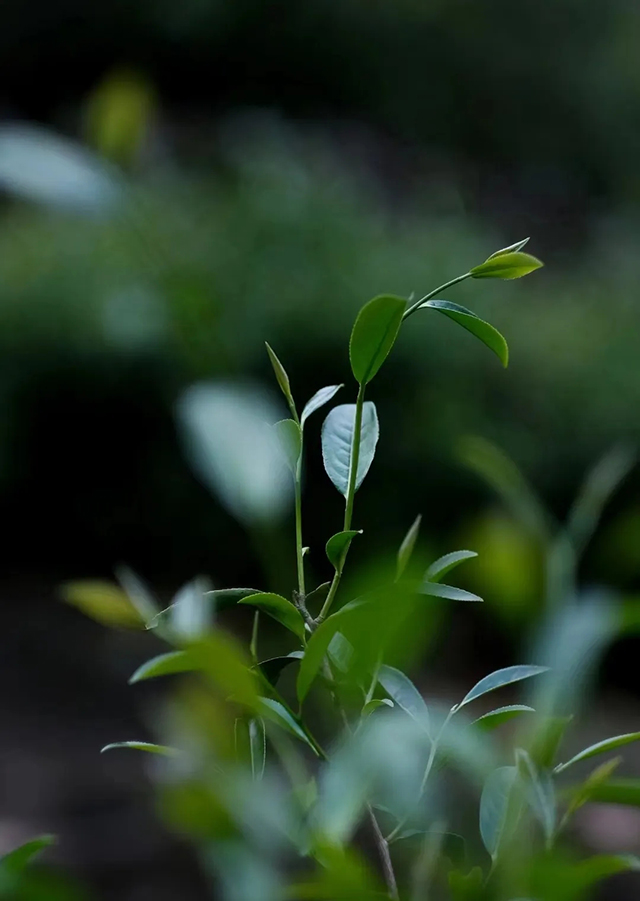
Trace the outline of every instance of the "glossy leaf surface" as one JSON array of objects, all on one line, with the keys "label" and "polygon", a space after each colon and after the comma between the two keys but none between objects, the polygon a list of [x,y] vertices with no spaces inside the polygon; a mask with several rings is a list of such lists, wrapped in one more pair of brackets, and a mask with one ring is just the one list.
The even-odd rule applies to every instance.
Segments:
[{"label": "glossy leaf surface", "polygon": [[480,697],[490,692],[510,684],[544,673],[548,671],[547,667],[531,665],[517,665],[498,670],[481,679],[467,694],[457,707],[460,708]]},{"label": "glossy leaf surface", "polygon": [[373,299],[361,309],[356,319],[351,336],[349,349],[352,372],[359,384],[364,385],[371,381],[384,362],[396,340],[402,321],[402,317],[406,307],[406,300],[392,295],[382,295]]},{"label": "glossy leaf surface", "polygon": [[497,329],[471,311],[457,304],[444,300],[428,300],[418,309],[433,309],[445,315],[464,328],[476,337],[497,355],[504,367],[508,365],[509,354],[506,340]]}]

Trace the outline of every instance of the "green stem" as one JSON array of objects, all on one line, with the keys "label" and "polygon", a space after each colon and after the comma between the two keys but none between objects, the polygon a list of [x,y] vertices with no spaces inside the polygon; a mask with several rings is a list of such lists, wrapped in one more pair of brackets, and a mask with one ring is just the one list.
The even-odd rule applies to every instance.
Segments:
[{"label": "green stem", "polygon": [[305,588],[305,581],[303,551],[302,534],[302,505],[301,492],[302,470],[302,437],[300,457],[297,464],[295,476],[295,512],[296,546],[297,572],[298,582],[298,591],[300,598],[304,601],[306,593]]},{"label": "green stem", "polygon": [[[360,452],[365,386],[361,384],[357,395],[352,449],[351,453],[349,474],[343,528],[343,532],[351,529]],[[334,600],[339,586],[346,557],[346,552],[341,567],[336,570],[325,602],[316,621],[318,625],[326,619]]]},{"label": "green stem", "polygon": [[426,302],[451,287],[471,277],[471,273],[466,273],[445,283],[423,297],[406,310],[403,316],[403,320],[407,318],[418,309]]}]

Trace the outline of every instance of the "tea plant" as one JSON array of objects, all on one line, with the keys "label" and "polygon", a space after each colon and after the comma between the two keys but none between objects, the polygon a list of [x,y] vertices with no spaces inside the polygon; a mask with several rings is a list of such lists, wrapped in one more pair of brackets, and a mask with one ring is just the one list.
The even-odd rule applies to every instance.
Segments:
[{"label": "tea plant", "polygon": [[[467,549],[448,553],[420,572],[413,557],[422,520],[418,516],[400,545],[393,571],[381,567],[373,583],[348,594],[346,575],[352,543],[364,541],[355,509],[355,497],[373,462],[380,432],[376,405],[365,395],[390,352],[405,321],[420,311],[436,311],[472,333],[508,365],[508,348],[502,334],[476,314],[439,296],[465,279],[518,279],[542,266],[519,243],[491,255],[485,262],[413,302],[390,294],[376,297],[359,311],[350,337],[349,358],[358,393],[355,402],[333,406],[322,425],[322,453],[326,474],[345,501],[342,527],[325,543],[332,579],[316,587],[308,584],[302,496],[304,455],[310,416],[332,401],[343,385],[324,386],[299,410],[285,368],[268,344],[266,349],[291,417],[277,422],[271,432],[229,427],[232,420],[218,417],[216,442],[225,442],[226,466],[214,460],[212,479],[223,499],[245,522],[256,512],[246,491],[244,459],[254,441],[264,443],[271,463],[256,477],[269,479],[280,464],[287,465],[294,500],[296,583],[289,596],[245,587],[211,590],[199,579],[185,587],[166,610],[128,569],[119,574],[124,591],[97,583],[75,583],[67,588],[67,599],[103,623],[144,625],[173,648],[142,665],[131,677],[132,684],[170,674],[197,673],[197,679],[179,685],[161,724],[164,743],[117,742],[104,749],[130,748],[156,755],[160,806],[170,824],[194,838],[205,869],[214,872],[227,900],[415,898],[570,901],[582,897],[599,878],[639,866],[635,860],[611,855],[581,860],[560,841],[576,810],[608,790],[637,804],[638,785],[610,782],[616,761],[605,763],[580,782],[569,781],[579,763],[640,739],[640,732],[608,738],[567,757],[559,751],[568,723],[566,681],[579,682],[583,653],[604,621],[606,604],[589,602],[557,624],[554,657],[500,669],[484,677],[451,707],[425,699],[399,666],[409,665],[429,635],[443,601],[480,602],[480,597],[448,583],[453,569],[476,555]],[[255,609],[248,651],[213,619],[235,605]],[[513,703],[486,709],[486,695],[527,680],[539,683],[535,703]],[[280,624],[292,650],[265,658],[260,654],[262,614]],[[509,721],[512,741],[498,745],[494,732]],[[199,448],[196,466],[206,470],[209,443]],[[480,818],[470,831],[467,811],[478,805]],[[377,866],[364,851],[368,841],[377,850]],[[573,626],[583,625],[581,645]]]}]

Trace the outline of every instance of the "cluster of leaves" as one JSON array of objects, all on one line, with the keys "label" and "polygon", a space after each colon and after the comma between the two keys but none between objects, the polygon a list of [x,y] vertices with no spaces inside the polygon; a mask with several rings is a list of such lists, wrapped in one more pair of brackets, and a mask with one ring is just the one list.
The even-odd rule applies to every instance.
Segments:
[{"label": "cluster of leaves", "polygon": [[[447,898],[456,901],[522,898],[572,901],[602,877],[639,866],[636,860],[615,856],[576,860],[558,848],[558,839],[576,811],[587,801],[609,797],[637,804],[638,784],[611,781],[616,761],[608,762],[578,784],[567,780],[578,763],[640,739],[640,733],[622,734],[597,743],[562,761],[559,753],[567,726],[567,683],[577,690],[584,673],[585,649],[611,638],[617,629],[606,606],[594,602],[566,608],[553,624],[556,641],[541,664],[508,666],[483,678],[450,708],[424,697],[398,665],[410,659],[408,651],[442,600],[481,602],[477,595],[442,582],[459,564],[476,556],[466,549],[444,555],[420,574],[412,561],[421,523],[418,516],[399,547],[395,567],[357,596],[343,598],[342,582],[352,542],[363,533],[353,525],[355,495],[372,465],[379,436],[378,414],[364,393],[392,349],[404,320],[419,310],[437,310],[474,334],[507,364],[507,343],[495,328],[467,309],[436,297],[466,278],[519,278],[542,265],[518,243],[491,256],[485,262],[413,303],[392,295],[377,296],[360,310],[351,335],[349,355],[358,390],[356,402],[332,407],[321,428],[324,469],[344,500],[343,527],[326,542],[326,555],[333,574],[331,581],[307,590],[302,515],[302,470],[308,417],[332,400],[342,385],[322,387],[298,413],[287,372],[270,346],[267,351],[291,416],[272,426],[281,465],[288,467],[295,509],[297,584],[290,597],[246,587],[212,590],[200,579],[185,586],[166,609],[130,570],[120,570],[121,589],[100,583],[74,583],[66,589],[67,600],[104,623],[147,627],[172,648],[142,665],[130,678],[132,683],[180,673],[196,673],[196,680],[180,687],[165,723],[163,744],[125,740],[103,749],[128,748],[155,754],[162,810],[173,825],[197,838],[205,867],[212,867],[228,899]],[[257,510],[247,494],[242,459],[228,460],[228,470],[215,465],[210,481],[230,509],[246,522]],[[237,605],[255,608],[249,653],[214,621],[221,611]],[[472,835],[459,836],[460,818],[446,788],[452,773],[471,798],[479,797],[479,825]],[[283,627],[294,649],[263,660],[259,652],[260,618],[264,614]],[[488,694],[535,678],[533,701],[482,709],[480,703]],[[360,853],[359,832],[366,822],[379,857],[378,867]],[[516,728],[513,746],[507,753],[496,743],[494,731],[510,720]],[[237,433],[270,446],[266,431]],[[588,504],[574,518],[588,528]],[[204,443],[209,452],[221,444]]]}]

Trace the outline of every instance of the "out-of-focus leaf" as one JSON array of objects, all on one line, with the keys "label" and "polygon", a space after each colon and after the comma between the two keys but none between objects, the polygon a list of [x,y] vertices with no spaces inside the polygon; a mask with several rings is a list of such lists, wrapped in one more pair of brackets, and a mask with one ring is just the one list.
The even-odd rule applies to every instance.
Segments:
[{"label": "out-of-focus leaf", "polygon": [[425,701],[417,689],[408,677],[398,669],[384,665],[379,669],[378,680],[384,689],[398,706],[407,713],[429,734],[430,727],[429,712]]},{"label": "out-of-focus leaf", "polygon": [[153,594],[139,577],[128,566],[118,566],[116,570],[116,576],[121,586],[138,612],[143,621],[147,624],[147,629],[155,616],[161,612],[161,608]]},{"label": "out-of-focus leaf", "polygon": [[517,665],[498,670],[481,679],[467,694],[459,704],[458,709],[470,703],[483,695],[507,685],[547,672],[549,668],[532,665]]},{"label": "out-of-focus leaf", "polygon": [[[620,763],[622,758],[615,758],[599,766],[589,775],[585,781],[578,785],[572,790],[564,819],[568,820],[580,807],[592,800],[603,800],[596,795],[604,785],[606,791],[612,783],[610,782],[611,776]],[[637,799],[640,803],[640,789],[637,794]]]},{"label": "out-of-focus leaf", "polygon": [[486,278],[515,279],[520,278],[540,268],[544,265],[540,260],[527,253],[515,251],[500,253],[496,256],[492,255],[483,263],[471,269],[470,273],[473,278]]},{"label": "out-of-focus leaf", "polygon": [[207,598],[209,585],[208,581],[201,578],[196,578],[181,588],[174,598],[170,608],[169,624],[172,635],[181,641],[188,641],[196,639],[206,634],[212,626],[210,604]]},{"label": "out-of-focus leaf", "polygon": [[[324,467],[334,485],[343,496],[347,496],[355,426],[356,404],[345,404],[333,408],[325,419],[322,428],[322,448]],[[365,402],[363,406],[359,457],[355,489],[360,487],[373,461],[379,436],[379,425],[375,405],[371,402]]]},{"label": "out-of-focus leaf", "polygon": [[555,830],[557,816],[555,791],[552,778],[548,771],[539,771],[527,751],[519,748],[516,752],[517,764],[526,789],[526,795],[530,806],[543,829],[547,846],[550,847]]},{"label": "out-of-focus leaf", "polygon": [[378,709],[383,706],[390,708],[394,708],[394,702],[387,698],[382,699],[373,699],[369,701],[363,706],[361,715],[364,720]]},{"label": "out-of-focus leaf", "polygon": [[421,594],[438,597],[450,600],[465,602],[482,602],[482,598],[470,592],[456,587],[429,581],[425,579],[419,589]]},{"label": "out-of-focus leaf", "polygon": [[636,871],[640,869],[640,861],[637,857],[619,855],[597,855],[584,860],[574,862],[552,856],[548,856],[534,868],[531,889],[533,897],[551,901],[578,901],[591,896],[590,890],[600,881],[611,876],[628,871]]},{"label": "out-of-focus leaf", "polygon": [[305,882],[294,885],[290,891],[289,897],[298,901],[383,901],[388,895],[382,889],[370,866],[352,849],[328,845],[317,850],[317,855],[320,865],[316,873]]},{"label": "out-of-focus leaf", "polygon": [[299,703],[302,704],[322,664],[330,643],[341,625],[334,615],[330,617],[314,631],[307,644],[298,673],[296,690]]},{"label": "out-of-focus leaf", "polygon": [[180,650],[163,654],[155,657],[140,666],[129,679],[129,684],[134,684],[141,681],[161,676],[192,671],[196,670],[196,665],[195,661],[186,650]]},{"label": "out-of-focus leaf", "polygon": [[123,199],[124,193],[117,172],[85,148],[46,129],[32,125],[13,123],[0,126],[0,188],[18,197],[55,207],[61,207],[85,213],[103,213],[111,211]]},{"label": "out-of-focus leaf", "polygon": [[263,611],[286,627],[300,638],[304,639],[305,629],[304,622],[298,609],[289,601],[280,595],[271,593],[257,593],[246,597],[240,600],[238,604],[253,606]]},{"label": "out-of-focus leaf", "polygon": [[463,306],[444,300],[428,300],[418,308],[421,309],[435,309],[471,333],[496,354],[502,364],[506,368],[508,364],[509,356],[508,345],[503,335],[493,326]]},{"label": "out-of-focus leaf", "polygon": [[270,684],[275,685],[280,675],[284,669],[296,660],[300,660],[304,655],[304,651],[294,651],[287,655],[268,659],[263,661],[258,664],[260,670]]},{"label": "out-of-focus leaf", "polygon": [[13,875],[23,872],[33,859],[45,849],[56,842],[55,836],[51,835],[42,835],[23,844],[6,854],[0,858],[0,870]]},{"label": "out-of-focus leaf", "polygon": [[75,607],[88,616],[104,625],[112,627],[131,628],[144,628],[144,622],[138,609],[134,606],[126,593],[111,583],[98,580],[87,580],[67,583],[61,589],[63,599],[70,605]]},{"label": "out-of-focus leaf", "polygon": [[228,588],[209,591],[205,594],[213,603],[215,610],[228,608],[235,605],[243,599],[251,595],[260,593],[259,589],[251,588]]},{"label": "out-of-focus leaf", "polygon": [[411,558],[418,536],[422,519],[422,515],[418,515],[409,529],[402,542],[398,551],[397,557],[396,580],[401,578]]},{"label": "out-of-focus leaf", "polygon": [[[640,807],[640,779],[619,779],[617,780],[610,780],[591,787],[588,800],[599,802]],[[617,760],[611,762],[618,764]]]},{"label": "out-of-focus leaf", "polygon": [[295,475],[302,450],[302,438],[300,426],[293,419],[285,419],[276,423],[274,427],[280,446],[290,469]]},{"label": "out-of-focus leaf", "polygon": [[309,746],[317,756],[318,752],[314,744],[299,721],[278,701],[263,696],[260,701],[264,717],[277,724],[289,732]]},{"label": "out-of-focus leaf", "polygon": [[137,741],[127,741],[123,742],[112,743],[107,745],[101,749],[101,753],[115,749],[130,749],[142,751],[163,756],[172,757],[178,756],[180,752],[178,749],[168,746],[145,742]]},{"label": "out-of-focus leaf", "polygon": [[352,372],[358,384],[365,385],[372,380],[384,362],[394,344],[401,326],[403,314],[406,308],[406,300],[392,295],[381,295],[368,302],[360,311],[355,321],[351,335],[349,349]]},{"label": "out-of-focus leaf", "polygon": [[332,664],[334,664],[341,673],[348,673],[354,654],[354,648],[341,632],[337,631],[333,636],[329,644],[327,652]]},{"label": "out-of-focus leaf", "polygon": [[266,745],[266,734],[264,723],[261,718],[252,718],[249,723],[249,735],[250,755],[252,775],[254,779],[260,779],[264,777],[267,750]]},{"label": "out-of-focus leaf", "polygon": [[524,705],[509,705],[491,711],[485,714],[474,721],[474,724],[484,731],[491,731],[506,722],[524,713],[535,713],[534,708]]},{"label": "out-of-focus leaf", "polygon": [[486,849],[492,858],[496,859],[501,841],[508,817],[510,797],[517,777],[517,767],[500,767],[490,775],[485,784],[480,801],[480,833]]},{"label": "out-of-focus leaf", "polygon": [[289,378],[283,365],[269,344],[265,342],[266,349],[278,383],[290,409],[295,416],[297,415],[295,404],[291,391]]},{"label": "out-of-focus leaf", "polygon": [[187,650],[189,655],[195,662],[195,668],[203,673],[213,683],[223,696],[256,711],[258,707],[257,678],[250,666],[243,651],[234,638],[228,634],[217,631],[210,634],[204,639],[190,645]]},{"label": "out-of-focus leaf", "polygon": [[448,878],[449,886],[452,896],[452,901],[481,901],[484,890],[484,875],[481,867],[476,867],[466,874],[456,870],[450,871]]},{"label": "out-of-focus leaf", "polygon": [[342,384],[339,385],[333,385],[322,388],[313,395],[304,407],[300,421],[301,429],[303,429],[307,419],[316,411],[330,401],[343,386]]},{"label": "out-of-focus leaf", "polygon": [[433,583],[439,582],[447,573],[464,561],[478,556],[476,552],[465,550],[448,553],[432,563],[425,574],[425,578],[428,582]]},{"label": "out-of-focus leaf", "polygon": [[522,250],[527,243],[529,242],[530,238],[528,237],[511,245],[495,252],[488,257],[489,260],[507,254],[515,252],[516,253]]},{"label": "out-of-focus leaf", "polygon": [[90,95],[86,112],[87,135],[90,142],[103,157],[127,167],[131,166],[139,156],[148,136],[156,103],[155,93],[147,79],[135,72],[118,69],[107,76]]},{"label": "out-of-focus leaf", "polygon": [[342,572],[343,565],[349,548],[352,541],[355,536],[362,534],[362,530],[349,530],[337,533],[328,540],[326,546],[326,553],[330,562],[338,572]]},{"label": "out-of-focus leaf", "polygon": [[245,524],[260,524],[277,518],[289,507],[293,494],[293,482],[275,433],[269,425],[281,419],[280,408],[274,404],[269,396],[258,390],[229,384],[200,383],[189,388],[180,399],[177,411],[188,455],[197,475],[215,494],[230,513]]},{"label": "out-of-focus leaf", "polygon": [[634,732],[611,737],[600,742],[594,744],[584,749],[566,762],[555,767],[554,772],[559,773],[578,762],[616,749],[630,743],[640,740],[640,732]]}]

